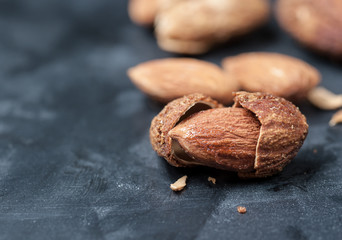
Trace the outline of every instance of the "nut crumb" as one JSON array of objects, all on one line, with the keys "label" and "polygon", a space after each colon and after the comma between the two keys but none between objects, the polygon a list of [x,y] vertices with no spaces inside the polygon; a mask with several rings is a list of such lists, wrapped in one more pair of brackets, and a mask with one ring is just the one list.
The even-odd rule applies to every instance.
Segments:
[{"label": "nut crumb", "polygon": [[183,190],[186,185],[187,175],[184,175],[184,176],[180,178],[175,182],[172,184],[170,184],[170,188],[174,191],[179,191]]},{"label": "nut crumb", "polygon": [[242,214],[246,213],[247,212],[246,207],[240,206],[238,206],[237,209],[238,212]]},{"label": "nut crumb", "polygon": [[337,111],[335,114],[334,114],[329,122],[330,127],[331,126],[334,126],[340,123],[342,123],[342,110]]},{"label": "nut crumb", "polygon": [[214,183],[212,184],[216,184],[216,178],[210,177],[208,177],[208,181]]},{"label": "nut crumb", "polygon": [[342,107],[342,94],[335,94],[332,92],[323,87],[316,87],[311,90],[308,94],[308,99],[312,104],[321,109],[326,110],[333,110]]}]

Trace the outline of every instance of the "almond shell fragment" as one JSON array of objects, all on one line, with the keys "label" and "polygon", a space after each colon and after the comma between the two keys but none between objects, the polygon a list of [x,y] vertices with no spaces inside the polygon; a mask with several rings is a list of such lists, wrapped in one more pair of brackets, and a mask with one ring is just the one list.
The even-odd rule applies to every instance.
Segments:
[{"label": "almond shell fragment", "polygon": [[150,141],[154,150],[156,151],[158,155],[163,157],[172,165],[176,167],[184,167],[185,165],[179,162],[172,154],[172,139],[168,135],[169,131],[180,121],[192,113],[207,109],[224,107],[216,101],[208,97],[201,94],[191,94],[180,98],[176,99],[165,106],[164,108],[152,121],[150,129]]},{"label": "almond shell fragment", "polygon": [[304,116],[295,105],[285,99],[268,94],[262,93],[257,93],[237,92],[234,99],[235,103],[233,107],[242,107],[249,110],[254,113],[261,123],[260,133],[256,151],[256,156],[254,168],[256,172],[246,173],[239,173],[239,177],[263,177],[270,176],[280,171],[295,157],[303,143],[308,133],[308,125]]}]

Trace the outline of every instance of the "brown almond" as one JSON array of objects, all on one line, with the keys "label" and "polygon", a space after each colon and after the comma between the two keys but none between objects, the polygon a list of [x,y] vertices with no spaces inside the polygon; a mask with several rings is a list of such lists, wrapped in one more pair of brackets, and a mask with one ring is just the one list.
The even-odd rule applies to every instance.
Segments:
[{"label": "brown almond", "polygon": [[267,0],[209,0],[199,0],[177,1],[164,0],[155,20],[155,31],[159,46],[166,51],[189,54],[198,54],[206,52],[212,47],[219,43],[225,42],[233,37],[244,34],[263,24],[268,19],[270,7]]},{"label": "brown almond", "polygon": [[172,129],[168,134],[173,140],[174,152],[173,154],[181,160],[186,158],[188,163],[208,166],[231,171],[248,172],[253,170],[257,144],[260,130],[260,123],[254,115],[249,111],[242,108],[218,108],[202,111],[197,113],[184,120]]},{"label": "brown almond", "polygon": [[148,26],[152,26],[159,7],[159,0],[129,0],[128,6],[128,10],[129,16],[133,22],[137,23],[136,24]]},{"label": "brown almond", "polygon": [[316,86],[320,81],[321,75],[315,68],[303,61],[293,57],[277,53],[253,52],[225,58],[222,63],[224,69],[232,80],[238,82],[243,90],[254,92],[265,92],[291,100],[296,101],[305,98],[309,90]]},{"label": "brown almond", "polygon": [[278,0],[275,8],[278,21],[283,28],[294,38],[303,44],[317,51],[336,57],[342,57],[342,0],[337,0]]},{"label": "brown almond", "polygon": [[237,84],[229,79],[219,67],[211,63],[190,58],[166,58],[145,62],[129,69],[128,74],[134,84],[143,92],[152,98],[164,103],[165,103],[188,94],[197,93],[202,93],[226,104],[232,102],[232,92],[237,90]]},{"label": "brown almond", "polygon": [[269,176],[279,172],[294,158],[306,138],[308,127],[306,120],[297,107],[283,98],[264,93],[237,92],[234,99],[235,103],[232,108],[211,109],[220,106],[200,95],[192,95],[177,99],[169,103],[152,121],[150,131],[150,137],[153,149],[173,166],[192,166],[201,165],[234,171],[238,172],[239,176],[244,178],[261,177]]}]

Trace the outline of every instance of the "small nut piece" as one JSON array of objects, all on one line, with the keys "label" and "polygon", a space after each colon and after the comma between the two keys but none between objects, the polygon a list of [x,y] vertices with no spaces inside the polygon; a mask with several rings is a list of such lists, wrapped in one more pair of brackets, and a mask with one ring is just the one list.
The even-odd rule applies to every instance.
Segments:
[{"label": "small nut piece", "polygon": [[152,26],[159,7],[159,0],[129,0],[128,6],[128,10],[129,16],[133,22],[137,23],[136,24],[148,26]]},{"label": "small nut piece", "polygon": [[181,167],[201,165],[238,172],[239,176],[244,178],[261,177],[269,176],[279,172],[294,158],[306,138],[308,127],[305,118],[295,106],[287,100],[264,93],[257,93],[237,92],[234,99],[235,103],[232,108],[223,108],[209,98],[199,94],[185,96],[169,103],[152,121],[150,131],[150,138],[153,149],[173,166]]},{"label": "small nut piece", "polygon": [[247,212],[246,207],[240,206],[238,206],[237,209],[238,212],[242,214],[246,213]]},{"label": "small nut piece", "polygon": [[323,87],[316,87],[311,90],[308,94],[308,99],[312,104],[321,109],[326,110],[333,110],[342,107],[342,94],[337,95],[331,92],[325,88]]},{"label": "small nut piece", "polygon": [[207,52],[210,48],[219,43],[225,42],[233,37],[244,34],[265,23],[269,16],[269,2],[265,0],[188,0],[186,1],[164,0],[156,17],[155,22],[155,31],[158,43],[161,48],[167,51],[186,54],[199,54]]},{"label": "small nut piece", "polygon": [[317,51],[336,57],[342,57],[342,0],[331,0],[327,1],[321,0],[278,0],[276,6],[276,12],[277,18],[281,26],[297,40],[303,44]]},{"label": "small nut piece", "polygon": [[214,183],[212,184],[216,184],[216,178],[210,177],[208,177],[208,181]]},{"label": "small nut piece", "polygon": [[334,126],[340,123],[342,123],[342,110],[337,111],[335,114],[334,114],[329,122],[330,127],[331,126]]},{"label": "small nut piece", "polygon": [[191,93],[203,93],[223,103],[230,103],[232,100],[232,92],[238,89],[237,83],[229,80],[221,68],[211,63],[190,58],[166,58],[145,62],[129,69],[128,74],[134,84],[143,92],[152,98],[164,103]]},{"label": "small nut piece", "polygon": [[186,175],[178,179],[175,183],[171,184],[170,183],[170,188],[174,191],[179,191],[183,190],[186,185],[187,176]]},{"label": "small nut piece", "polygon": [[306,97],[308,91],[317,85],[320,81],[320,73],[313,67],[303,61],[293,57],[277,53],[257,52],[253,52],[225,58],[222,63],[224,68],[231,79],[239,83],[242,89],[251,92],[265,92],[291,100],[296,101]]}]

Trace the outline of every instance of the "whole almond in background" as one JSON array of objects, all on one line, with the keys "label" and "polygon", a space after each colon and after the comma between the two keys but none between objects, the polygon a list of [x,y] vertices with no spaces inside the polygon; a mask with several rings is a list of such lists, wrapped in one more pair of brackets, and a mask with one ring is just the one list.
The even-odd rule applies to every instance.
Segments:
[{"label": "whole almond in background", "polygon": [[223,43],[232,38],[249,32],[263,24],[268,20],[270,9],[268,0],[190,0],[184,1],[166,0],[162,0],[160,4],[160,8],[155,20],[155,31],[159,47],[164,50],[172,52],[187,54],[199,54],[204,53],[217,44]]},{"label": "whole almond in background", "polygon": [[231,57],[225,58],[222,62],[223,67],[232,81],[237,81],[243,90],[254,92],[265,92],[291,100],[297,101],[306,97],[309,91],[319,83],[321,78],[320,73],[315,68],[301,60],[290,56],[276,53],[256,52],[246,53]]},{"label": "whole almond in background", "polygon": [[203,93],[221,102],[226,104],[231,102],[233,98],[232,93],[238,89],[237,83],[229,79],[221,68],[211,63],[190,58],[168,58],[164,59],[158,59],[142,63],[128,70],[128,75],[134,84],[143,92],[152,98],[164,103],[191,93]]},{"label": "whole almond in background", "polygon": [[154,20],[158,10],[159,6],[159,0],[129,0],[128,6],[128,10],[129,16],[133,22],[140,25],[149,26],[153,26]]},{"label": "whole almond in background", "polygon": [[336,57],[342,57],[342,0],[278,0],[276,6],[276,15],[279,23],[291,36],[306,46],[307,46],[320,52]]}]

